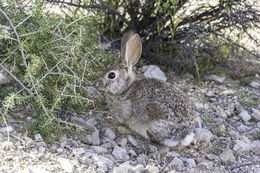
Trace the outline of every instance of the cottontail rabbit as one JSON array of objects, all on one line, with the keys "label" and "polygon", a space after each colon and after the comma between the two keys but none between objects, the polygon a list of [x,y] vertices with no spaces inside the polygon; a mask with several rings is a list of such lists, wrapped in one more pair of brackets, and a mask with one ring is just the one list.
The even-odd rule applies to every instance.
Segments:
[{"label": "cottontail rabbit", "polygon": [[113,66],[106,71],[105,75],[96,82],[97,89],[105,93],[108,105],[112,113],[120,123],[124,124],[133,131],[147,139],[172,147],[179,144],[186,146],[192,142],[194,135],[193,131],[194,129],[194,120],[195,112],[192,104],[188,97],[183,92],[172,85],[152,78],[135,78],[132,68],[138,61],[141,55],[142,47],[139,35],[134,33],[132,30],[123,35],[121,43],[121,62]]}]

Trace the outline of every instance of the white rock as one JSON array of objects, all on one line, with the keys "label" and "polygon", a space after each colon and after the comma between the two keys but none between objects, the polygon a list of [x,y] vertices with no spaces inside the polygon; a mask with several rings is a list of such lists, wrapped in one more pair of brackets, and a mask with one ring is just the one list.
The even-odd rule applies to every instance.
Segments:
[{"label": "white rock", "polygon": [[125,138],[123,138],[118,141],[118,145],[119,145],[124,148],[126,147],[127,143],[127,139]]},{"label": "white rock", "polygon": [[0,128],[0,132],[5,133],[10,133],[14,131],[13,127],[9,126],[5,127]]},{"label": "white rock", "polygon": [[65,170],[66,172],[71,173],[74,171],[75,167],[75,166],[72,162],[71,160],[64,158],[58,158],[58,161],[61,166],[61,168]]},{"label": "white rock", "polygon": [[138,147],[138,144],[136,140],[130,135],[128,135],[128,140],[133,146]]},{"label": "white rock", "polygon": [[181,159],[183,162],[188,164],[188,167],[193,168],[195,168],[197,166],[195,160],[191,158],[181,158]]},{"label": "white rock", "polygon": [[251,148],[251,142],[246,142],[243,140],[236,140],[236,144],[234,145],[233,150],[238,151],[249,151]]},{"label": "white rock", "polygon": [[260,120],[260,111],[256,109],[252,108],[252,115],[256,120]]},{"label": "white rock", "polygon": [[199,111],[207,109],[206,110],[208,109],[208,105],[206,104],[195,102],[194,105],[196,110]]},{"label": "white rock", "polygon": [[242,106],[239,102],[235,102],[235,107],[237,112],[240,113],[244,110]]},{"label": "white rock", "polygon": [[113,173],[131,173],[129,172],[134,173],[158,173],[159,171],[159,169],[158,168],[154,166],[148,165],[145,167],[143,165],[131,166],[129,162],[125,162],[127,163],[124,163],[113,169]]},{"label": "white rock", "polygon": [[114,131],[109,128],[108,128],[105,130],[105,134],[104,132],[105,137],[106,137],[111,140],[114,140],[116,137],[116,135]]},{"label": "white rock", "polygon": [[256,155],[260,155],[260,140],[256,140],[254,141],[253,141],[251,145],[251,149]]},{"label": "white rock", "polygon": [[2,85],[8,83],[10,80],[8,76],[2,71],[4,70],[1,70],[0,73],[0,85]]},{"label": "white rock", "polygon": [[149,65],[147,66],[143,66],[142,71],[144,72],[144,76],[150,78],[154,78],[159,80],[166,81],[167,79],[164,72],[157,66],[155,65]]},{"label": "white rock", "polygon": [[206,76],[206,79],[209,80],[214,81],[219,83],[223,83],[226,77],[227,76],[221,76],[213,75],[209,75],[211,76]]},{"label": "white rock", "polygon": [[86,135],[86,136],[82,138],[82,142],[87,144],[94,145],[100,145],[99,131],[98,130],[93,133],[88,135]]},{"label": "white rock", "polygon": [[110,168],[114,166],[114,165],[113,161],[105,157],[97,155],[93,155],[95,156],[92,156],[92,159],[93,163],[97,164],[99,167],[103,168],[103,169],[106,173],[109,167]]},{"label": "white rock", "polygon": [[87,120],[87,124],[94,127],[97,125],[97,122],[95,118],[91,118]]},{"label": "white rock", "polygon": [[257,88],[260,88],[260,83],[256,81],[252,81],[250,84],[251,87],[259,89]]},{"label": "white rock", "polygon": [[195,139],[197,139],[199,141],[209,143],[211,140],[213,136],[213,135],[209,130],[201,128],[196,128],[195,131]]},{"label": "white rock", "polygon": [[211,91],[207,91],[205,95],[208,97],[214,97],[216,95]]},{"label": "white rock", "polygon": [[245,121],[245,122],[250,120],[251,118],[251,117],[246,110],[243,110],[241,113],[240,112],[238,116],[244,121]]},{"label": "white rock", "polygon": [[36,134],[35,135],[35,142],[42,142],[43,141],[42,136],[38,133]]},{"label": "white rock", "polygon": [[43,169],[39,168],[35,166],[30,166],[21,171],[21,173],[50,173],[50,172]]},{"label": "white rock", "polygon": [[213,162],[204,160],[205,161],[201,161],[198,165],[200,167],[206,167],[204,168],[208,169],[212,168],[213,164]]},{"label": "white rock", "polygon": [[108,152],[109,151],[105,148],[100,146],[91,146],[91,149],[93,149],[95,153],[99,154],[103,154]]},{"label": "white rock", "polygon": [[222,162],[227,163],[225,164],[230,164],[235,163],[236,160],[233,154],[233,151],[230,149],[229,149],[225,151],[220,154],[219,156]]},{"label": "white rock", "polygon": [[129,156],[126,150],[127,149],[122,148],[118,146],[116,146],[113,151],[112,153],[115,158],[119,161],[125,161],[129,160],[130,157]]},{"label": "white rock", "polygon": [[72,151],[72,152],[75,156],[79,156],[83,154],[84,154],[85,150],[84,148],[74,148]]},{"label": "white rock", "polygon": [[146,165],[146,159],[147,159],[145,155],[144,154],[140,154],[142,155],[139,155],[136,159],[137,162],[142,165]]},{"label": "white rock", "polygon": [[243,125],[241,125],[237,128],[239,132],[243,132],[242,133],[249,131],[251,128],[247,126],[242,124]]},{"label": "white rock", "polygon": [[176,157],[169,163],[170,168],[171,167],[175,167],[179,168],[184,166],[183,161],[180,159]]}]

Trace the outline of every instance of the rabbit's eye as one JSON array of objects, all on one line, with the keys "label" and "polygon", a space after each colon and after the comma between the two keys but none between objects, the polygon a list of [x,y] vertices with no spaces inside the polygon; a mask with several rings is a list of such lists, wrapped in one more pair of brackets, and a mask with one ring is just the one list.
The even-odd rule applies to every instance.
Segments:
[{"label": "rabbit's eye", "polygon": [[114,79],[116,75],[115,72],[110,72],[108,75],[109,80],[110,79]]}]

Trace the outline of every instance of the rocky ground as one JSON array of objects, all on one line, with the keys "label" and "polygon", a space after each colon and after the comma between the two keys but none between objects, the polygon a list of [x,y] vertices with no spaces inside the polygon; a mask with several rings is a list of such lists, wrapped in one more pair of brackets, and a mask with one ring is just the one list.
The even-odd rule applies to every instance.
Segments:
[{"label": "rocky ground", "polygon": [[[45,143],[39,133],[32,138],[25,135],[22,130],[23,121],[19,120],[10,119],[7,126],[0,127],[0,172],[18,172],[27,173],[50,172],[71,172],[75,173],[92,172],[113,172],[117,173],[132,172],[145,172],[149,173],[166,172],[188,172],[192,173],[197,172],[235,172],[260,173],[260,89],[259,76],[254,77],[256,80],[250,83],[250,86],[242,86],[236,81],[224,76],[218,76],[212,75],[207,77],[199,86],[194,84],[193,76],[187,75],[181,78],[171,74],[167,74],[168,82],[171,82],[182,89],[193,101],[200,119],[196,129],[196,138],[194,142],[191,146],[184,148],[169,148],[145,141],[141,138],[131,133],[124,127],[116,124],[115,120],[111,114],[107,111],[89,111],[87,116],[75,115],[71,116],[71,123],[77,124],[88,129],[88,134],[69,137],[64,134],[59,140],[52,144]],[[164,78],[163,73],[158,76]]]}]

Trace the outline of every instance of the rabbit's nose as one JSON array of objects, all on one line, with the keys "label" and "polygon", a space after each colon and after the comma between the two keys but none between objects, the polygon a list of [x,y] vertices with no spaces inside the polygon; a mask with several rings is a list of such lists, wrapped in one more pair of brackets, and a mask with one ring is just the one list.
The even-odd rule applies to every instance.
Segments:
[{"label": "rabbit's nose", "polygon": [[104,83],[102,79],[98,79],[94,81],[95,86],[97,89],[102,88],[104,87]]}]

